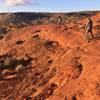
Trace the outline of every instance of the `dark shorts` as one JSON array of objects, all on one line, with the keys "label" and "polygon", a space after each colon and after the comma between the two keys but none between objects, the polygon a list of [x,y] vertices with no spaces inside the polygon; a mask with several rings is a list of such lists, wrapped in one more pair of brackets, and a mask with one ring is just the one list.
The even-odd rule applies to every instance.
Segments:
[{"label": "dark shorts", "polygon": [[87,30],[87,32],[92,32],[92,30]]}]

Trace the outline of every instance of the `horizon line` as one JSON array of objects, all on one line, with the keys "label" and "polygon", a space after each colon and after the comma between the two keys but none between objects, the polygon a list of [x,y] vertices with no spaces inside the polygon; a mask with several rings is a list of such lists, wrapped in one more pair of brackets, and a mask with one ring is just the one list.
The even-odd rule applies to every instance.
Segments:
[{"label": "horizon line", "polygon": [[6,11],[0,12],[1,13],[72,13],[85,12],[100,12],[100,10],[80,10],[76,11]]}]

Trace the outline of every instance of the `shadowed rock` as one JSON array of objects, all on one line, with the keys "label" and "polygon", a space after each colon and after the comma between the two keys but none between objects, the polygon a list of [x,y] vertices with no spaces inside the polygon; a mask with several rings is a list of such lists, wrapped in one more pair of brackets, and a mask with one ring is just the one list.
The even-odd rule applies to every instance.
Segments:
[{"label": "shadowed rock", "polygon": [[16,41],[16,45],[20,45],[24,43],[26,41],[21,40],[17,40],[19,41]]}]

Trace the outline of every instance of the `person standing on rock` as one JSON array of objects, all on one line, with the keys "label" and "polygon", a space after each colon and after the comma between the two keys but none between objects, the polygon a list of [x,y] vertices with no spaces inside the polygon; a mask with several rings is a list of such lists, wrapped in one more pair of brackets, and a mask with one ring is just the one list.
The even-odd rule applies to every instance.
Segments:
[{"label": "person standing on rock", "polygon": [[92,30],[93,26],[93,22],[91,18],[89,17],[87,22],[86,27],[85,40],[86,38],[88,33],[90,33],[93,40],[94,38]]},{"label": "person standing on rock", "polygon": [[59,15],[58,21],[58,25],[61,25],[62,21],[61,15],[60,17]]}]

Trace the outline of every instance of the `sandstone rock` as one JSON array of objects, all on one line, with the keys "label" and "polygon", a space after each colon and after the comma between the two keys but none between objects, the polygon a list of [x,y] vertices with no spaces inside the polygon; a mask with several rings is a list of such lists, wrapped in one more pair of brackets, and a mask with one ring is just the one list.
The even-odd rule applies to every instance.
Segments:
[{"label": "sandstone rock", "polygon": [[25,68],[24,66],[20,64],[21,65],[17,65],[15,69],[15,71],[19,71]]},{"label": "sandstone rock", "polygon": [[12,72],[11,71],[6,69],[2,71],[2,76],[8,75]]}]

